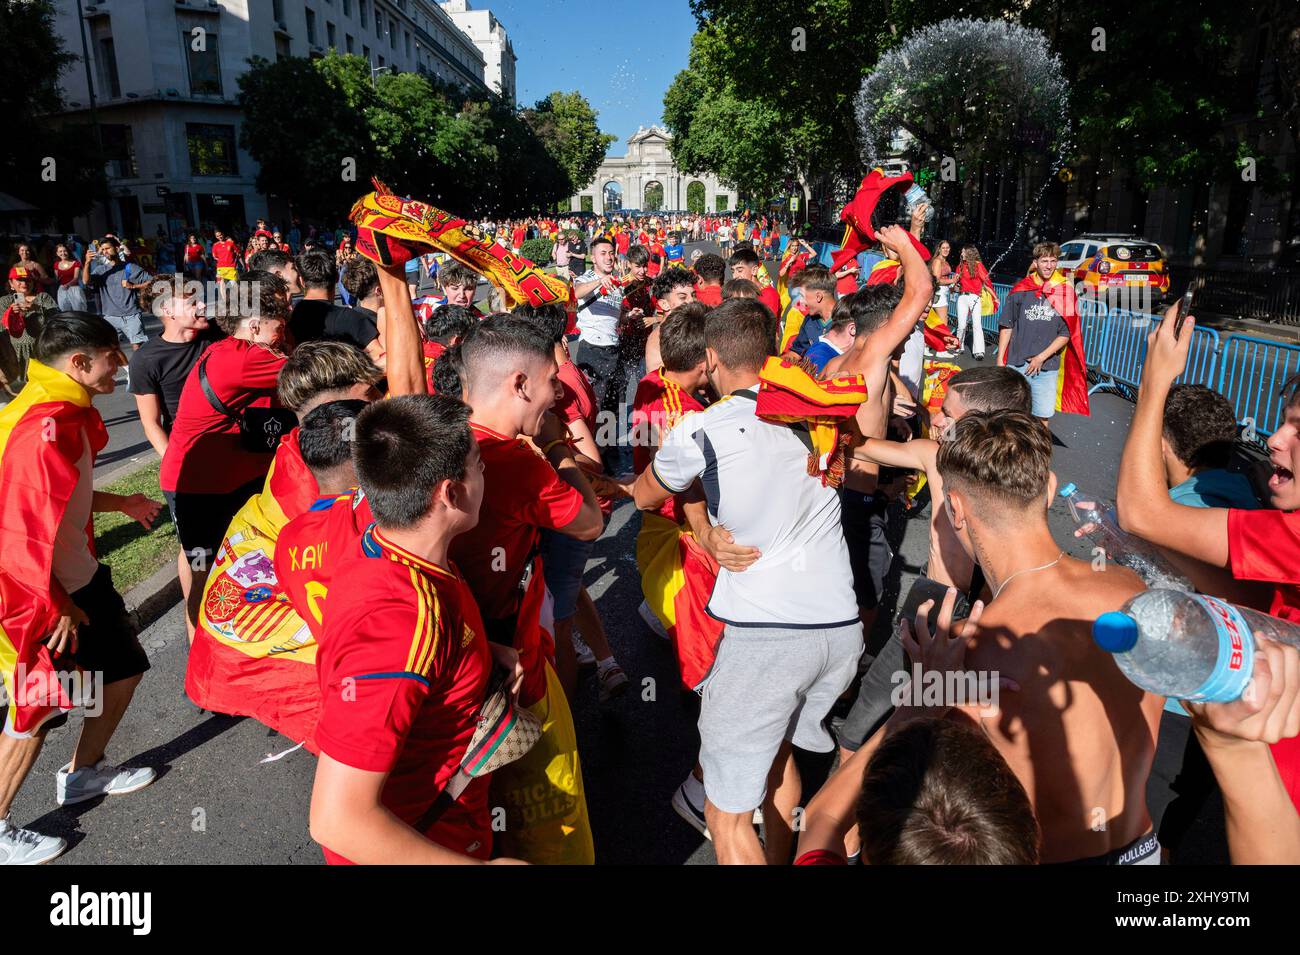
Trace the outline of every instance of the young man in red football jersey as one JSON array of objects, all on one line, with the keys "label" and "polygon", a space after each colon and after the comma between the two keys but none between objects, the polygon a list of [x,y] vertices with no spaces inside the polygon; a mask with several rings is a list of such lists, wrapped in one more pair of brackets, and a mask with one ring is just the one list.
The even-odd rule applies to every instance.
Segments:
[{"label": "young man in red football jersey", "polygon": [[318,497],[305,512],[290,520],[279,533],[274,554],[276,579],[318,642],[323,634],[325,601],[339,563],[360,553],[361,536],[374,519],[365,495],[360,492],[351,453],[357,418],[370,402],[346,398],[319,405],[303,417],[297,433],[300,454],[317,485]]},{"label": "young man in red football jersey", "polygon": [[[599,687],[599,699],[602,704],[626,690],[628,678],[614,657],[598,612],[583,585],[583,576],[594,542],[571,537],[556,530],[543,530],[541,550],[546,584],[553,597],[557,672],[570,697],[577,685],[577,671],[580,666],[595,666]],[[567,428],[575,458],[596,493],[603,517],[608,518],[622,489],[606,473],[596,439],[598,410],[594,390],[584,372],[571,361],[564,334],[568,316],[560,305],[522,306],[512,314],[533,321],[552,341],[560,391],[552,410]]]},{"label": "young man in red football jersey", "polygon": [[[469,423],[469,409],[451,397],[414,395],[372,404],[357,417],[354,453],[357,472],[376,519],[362,539],[362,553],[342,561],[336,572],[350,582],[332,596],[318,660],[323,703],[316,734],[321,750],[310,808],[310,831],[330,862],[463,864],[489,859],[492,840],[486,778],[474,778],[448,809],[426,824],[430,809],[453,776],[472,737],[494,661],[474,599],[447,554],[452,539],[475,525],[484,491],[483,466]],[[496,658],[520,676],[517,660],[507,648],[498,648]]]},{"label": "young man in red football jersey", "polygon": [[[536,762],[508,767],[497,783],[508,814],[503,840],[530,861],[594,862],[571,714],[564,693],[547,659],[551,652],[541,625],[542,590],[535,561],[543,528],[585,541],[596,540],[605,525],[597,499],[565,438],[564,425],[550,411],[556,399],[558,370],[549,337],[531,322],[503,314],[478,323],[460,344],[462,384],[485,469],[485,497],[477,526],[456,538],[451,551],[481,609],[489,640],[518,648],[525,674],[519,700],[548,726],[537,746],[550,755],[552,766],[538,773]],[[537,818],[542,806],[548,807],[546,818]]]},{"label": "young man in red football jersey", "polygon": [[223,232],[219,229],[214,231],[214,241],[212,247],[212,254],[216,267],[218,279],[223,282],[233,282],[238,280],[238,268],[240,261],[238,245]]},{"label": "young man in red football jersey", "polygon": [[726,265],[721,257],[712,253],[706,253],[694,261],[693,270],[697,277],[696,292],[696,299],[710,308],[720,305],[722,301],[722,285],[725,277]]}]

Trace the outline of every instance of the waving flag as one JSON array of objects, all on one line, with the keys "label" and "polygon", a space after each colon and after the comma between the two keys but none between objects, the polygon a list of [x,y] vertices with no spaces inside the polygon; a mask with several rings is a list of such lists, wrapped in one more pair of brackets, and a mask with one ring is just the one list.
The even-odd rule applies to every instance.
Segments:
[{"label": "waving flag", "polygon": [[281,530],[290,520],[307,511],[319,496],[316,482],[300,455],[297,427],[282,439],[263,489],[241,508],[226,531],[205,586],[198,624],[187,664],[186,693],[198,706],[225,714],[249,716],[316,751],[313,735],[320,703],[316,661],[317,644],[307,625],[295,611],[278,580],[274,566],[275,548]]},{"label": "waving flag", "polygon": [[1087,365],[1083,341],[1081,320],[1077,306],[1077,298],[1070,281],[1057,270],[1046,282],[1035,271],[1012,287],[1011,294],[1030,292],[1047,301],[1063,318],[1069,330],[1069,340],[1062,358],[1057,383],[1056,410],[1060,412],[1089,415],[1090,409],[1086,377]]},{"label": "waving flag", "polygon": [[837,486],[842,481],[844,472],[843,452],[848,436],[840,433],[839,422],[854,415],[868,396],[862,375],[840,375],[818,381],[803,364],[777,357],[767,358],[759,374],[756,414],[760,419],[776,422],[801,422],[808,425],[811,445],[808,466],[808,475],[820,477],[824,485]]},{"label": "waving flag", "polygon": [[[107,444],[107,432],[87,390],[66,375],[31,358],[28,368],[28,383],[0,413],[0,567],[0,669],[8,702],[5,733],[25,738],[54,716],[71,709],[74,703],[61,689],[46,641],[68,596],[52,575],[56,537],[79,478],[78,463],[88,447],[92,458]],[[86,526],[88,545],[94,550],[93,521]],[[60,669],[69,669],[72,664],[61,661]]]},{"label": "waving flag", "polygon": [[383,266],[399,264],[428,251],[445,252],[458,262],[487,278],[504,293],[508,309],[527,302],[535,306],[556,303],[573,308],[571,287],[564,281],[546,273],[531,261],[486,238],[477,226],[424,202],[396,196],[381,182],[374,179],[375,190],[356,201],[350,213],[350,220],[357,225],[357,252]]}]

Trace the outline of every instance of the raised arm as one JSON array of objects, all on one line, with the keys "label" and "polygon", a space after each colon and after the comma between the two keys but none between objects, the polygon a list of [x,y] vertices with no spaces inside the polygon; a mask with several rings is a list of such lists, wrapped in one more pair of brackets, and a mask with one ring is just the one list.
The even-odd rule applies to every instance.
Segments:
[{"label": "raised arm", "polygon": [[1136,406],[1119,469],[1117,508],[1119,520],[1125,530],[1165,548],[1221,568],[1229,565],[1228,509],[1188,507],[1171,501],[1166,484],[1161,445],[1165,404],[1172,384],[1185,367],[1195,319],[1188,317],[1180,339],[1174,336],[1176,305],[1167,310],[1165,318],[1148,337],[1148,347]]},{"label": "raised arm", "polygon": [[[427,383],[424,371],[422,343],[403,266],[378,266],[377,270],[384,301],[385,316],[383,342],[377,345],[383,352],[390,396],[427,393]],[[373,344],[381,342],[377,338]]]}]

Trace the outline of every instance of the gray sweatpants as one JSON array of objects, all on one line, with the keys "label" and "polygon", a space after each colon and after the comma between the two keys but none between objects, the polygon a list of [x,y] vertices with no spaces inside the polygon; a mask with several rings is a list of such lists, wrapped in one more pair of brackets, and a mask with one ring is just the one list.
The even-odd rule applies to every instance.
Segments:
[{"label": "gray sweatpants", "polygon": [[716,658],[703,689],[699,726],[705,793],[710,802],[725,813],[746,813],[762,804],[769,772],[783,740],[812,752],[830,752],[835,743],[823,723],[833,705],[854,678],[864,645],[861,622],[830,629],[791,629],[726,626]]}]

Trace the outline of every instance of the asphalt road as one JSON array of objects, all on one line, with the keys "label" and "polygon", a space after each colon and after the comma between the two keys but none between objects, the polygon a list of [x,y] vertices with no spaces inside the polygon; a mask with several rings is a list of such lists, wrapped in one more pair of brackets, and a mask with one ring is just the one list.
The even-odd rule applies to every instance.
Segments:
[{"label": "asphalt road", "polygon": [[[187,650],[179,605],[141,634],[153,663],[109,750],[112,761],[157,766],[162,777],[151,787],[135,794],[58,809],[54,801],[54,774],[69,756],[80,717],[54,732],[14,805],[13,819],[20,824],[67,837],[73,846],[60,861],[67,864],[270,863],[319,863],[321,855],[308,836],[307,815],[314,759],[301,749],[266,764],[263,759],[291,748],[294,743],[253,721],[200,713],[181,694]],[[711,845],[674,814],[668,800],[694,763],[697,745],[695,697],[680,690],[670,649],[644,627],[635,611],[641,599],[633,549],[639,518],[628,502],[616,509],[587,566],[586,583],[600,610],[617,656],[632,680],[630,691],[612,705],[599,706],[593,679],[584,679],[573,702],[598,861],[605,864],[708,864],[714,861]],[[1118,458],[1133,406],[1121,397],[1096,395],[1091,417],[1063,416],[1055,420],[1055,469],[1062,483],[1072,480],[1093,493],[1113,496]],[[896,514],[892,527],[897,552],[884,605],[892,610],[926,558],[927,507],[905,520]],[[1067,514],[1057,505],[1050,520],[1061,545],[1081,555],[1085,550],[1070,536]],[[824,759],[804,759],[809,783],[828,768]]]}]

